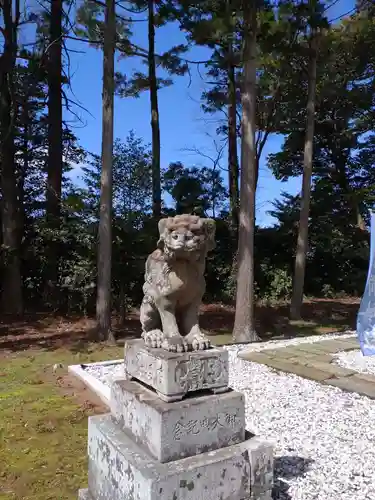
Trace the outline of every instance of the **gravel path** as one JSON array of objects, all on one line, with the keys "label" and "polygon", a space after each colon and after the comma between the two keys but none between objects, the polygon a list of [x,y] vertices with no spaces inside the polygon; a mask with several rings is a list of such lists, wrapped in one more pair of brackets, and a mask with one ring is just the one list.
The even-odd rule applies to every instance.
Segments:
[{"label": "gravel path", "polygon": [[237,358],[237,353],[242,347],[230,348],[230,381],[232,388],[244,392],[246,400],[246,417],[248,429],[275,443],[275,500],[375,500],[375,480],[373,473],[375,466],[375,449],[373,444],[375,439],[375,401],[354,393],[347,393],[333,387],[325,386],[291,374],[276,373],[263,365],[244,361]]},{"label": "gravel path", "polygon": [[291,339],[273,340],[265,342],[253,343],[249,345],[237,346],[241,349],[245,349],[253,351],[259,351],[284,347],[288,347],[299,344],[304,343],[313,344],[325,340],[329,340],[355,337],[356,336],[354,331],[347,331],[340,333],[332,334],[317,335],[306,337],[299,337]]},{"label": "gravel path", "polygon": [[[375,500],[375,424],[375,401],[354,393],[349,393],[290,374],[277,373],[263,365],[240,360],[237,356],[238,351],[244,349],[256,351],[306,342],[314,342],[327,338],[335,338],[331,335],[273,342],[243,346],[228,346],[230,361],[230,383],[233,388],[245,393],[247,429],[275,443],[275,483],[274,500]],[[102,381],[107,384],[113,376],[109,367],[102,371]],[[120,371],[119,366],[112,365],[112,370]],[[349,337],[349,334],[336,337]],[[107,375],[103,375],[104,371],[108,371]]]},{"label": "gravel path", "polygon": [[375,356],[363,356],[361,350],[352,350],[354,351],[338,352],[334,357],[334,362],[343,367],[362,373],[366,373],[370,374],[375,375]]}]

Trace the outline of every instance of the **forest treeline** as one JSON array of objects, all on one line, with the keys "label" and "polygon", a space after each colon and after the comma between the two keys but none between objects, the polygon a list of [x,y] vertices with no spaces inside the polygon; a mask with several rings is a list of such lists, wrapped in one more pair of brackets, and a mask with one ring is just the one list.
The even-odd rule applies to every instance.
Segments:
[{"label": "forest treeline", "polygon": [[[109,336],[111,309],[125,317],[128,308],[141,302],[145,258],[155,247],[158,218],[188,212],[217,219],[217,248],[208,256],[206,300],[237,302],[234,336],[240,340],[255,340],[253,304],[256,299],[291,300],[291,317],[299,317],[303,295],[331,297],[340,294],[361,295],[367,272],[369,252],[368,218],[375,199],[375,36],[374,5],[371,0],[362,0],[338,18],[330,18],[330,9],[338,1],[184,0],[42,0],[27,10],[20,0],[2,0],[0,7],[0,132],[1,306],[3,313],[20,314],[27,310],[93,313],[96,309],[101,336]],[[217,156],[204,166],[177,161],[161,166],[158,95],[198,64],[206,84],[201,100],[202,112],[217,117]],[[81,40],[103,52],[103,136],[101,156],[82,148],[63,111],[78,112],[70,97],[69,40]],[[258,227],[255,217],[255,197],[259,174],[259,161],[267,142],[276,133],[285,139],[280,152],[268,155],[267,166],[278,180],[303,175],[300,196],[282,195],[270,212],[277,222],[270,227]],[[151,144],[139,137],[123,122],[129,134],[120,139],[113,137],[114,94],[128,100],[145,92],[150,100]],[[159,54],[155,48],[160,26],[175,22],[184,34],[186,42]],[[113,67],[117,57],[142,59],[146,72],[122,74]],[[188,52],[195,46],[206,46],[212,55],[205,61],[193,61]],[[134,40],[140,22],[147,26],[148,45],[142,48]],[[67,174],[78,164],[83,165],[83,182],[75,184]],[[25,30],[33,35],[33,42],[23,43]]]}]

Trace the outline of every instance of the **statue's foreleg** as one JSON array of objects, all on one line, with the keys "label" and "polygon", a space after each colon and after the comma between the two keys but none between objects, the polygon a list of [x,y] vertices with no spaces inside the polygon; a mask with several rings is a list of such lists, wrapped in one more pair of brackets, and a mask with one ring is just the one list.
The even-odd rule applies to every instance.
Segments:
[{"label": "statue's foreleg", "polygon": [[185,340],[188,344],[194,350],[204,350],[210,348],[210,340],[204,335],[200,329],[199,324],[199,307],[202,300],[197,300],[187,306],[182,316],[182,322],[184,330],[186,333]]},{"label": "statue's foreleg", "polygon": [[142,330],[142,336],[147,346],[155,348],[160,348],[163,340],[163,333],[161,329],[161,321],[158,309],[152,300],[146,296],[145,296],[142,302],[140,310],[140,319]]},{"label": "statue's foreleg", "polygon": [[160,297],[157,302],[159,312],[162,325],[163,337],[162,348],[169,351],[176,352],[183,352],[188,350],[188,347],[183,336],[180,334],[176,318],[175,309],[175,304],[168,297]]}]

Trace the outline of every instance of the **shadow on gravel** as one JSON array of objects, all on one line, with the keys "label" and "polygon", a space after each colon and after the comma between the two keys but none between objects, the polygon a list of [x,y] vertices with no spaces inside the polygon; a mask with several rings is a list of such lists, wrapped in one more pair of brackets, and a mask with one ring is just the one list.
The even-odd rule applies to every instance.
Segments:
[{"label": "shadow on gravel", "polygon": [[288,494],[289,486],[288,481],[294,478],[304,476],[313,462],[313,460],[297,456],[283,456],[281,457],[276,457],[274,461],[274,477],[273,500],[292,500],[292,496]]}]

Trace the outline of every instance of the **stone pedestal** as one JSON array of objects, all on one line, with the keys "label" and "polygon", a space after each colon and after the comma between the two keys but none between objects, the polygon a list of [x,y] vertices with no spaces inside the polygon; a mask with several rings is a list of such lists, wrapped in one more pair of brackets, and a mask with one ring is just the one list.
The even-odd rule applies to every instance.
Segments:
[{"label": "stone pedestal", "polygon": [[181,354],[169,352],[162,349],[147,348],[142,340],[133,340],[126,343],[125,350],[125,370],[128,375],[151,387],[156,391],[160,398],[167,402],[181,400],[187,393],[203,390],[210,390],[215,393],[227,391],[228,387],[228,352],[222,349],[214,348],[207,350],[190,352]]},{"label": "stone pedestal", "polygon": [[79,491],[80,500],[270,500],[273,481],[273,451],[271,445],[245,433],[245,415],[243,394],[228,390],[228,368],[227,351],[220,349],[212,349],[202,352],[175,354],[145,347],[143,341],[129,341],[125,347],[125,365],[128,379],[114,382],[111,389],[111,414],[89,418],[88,446],[89,472],[88,489]]}]

